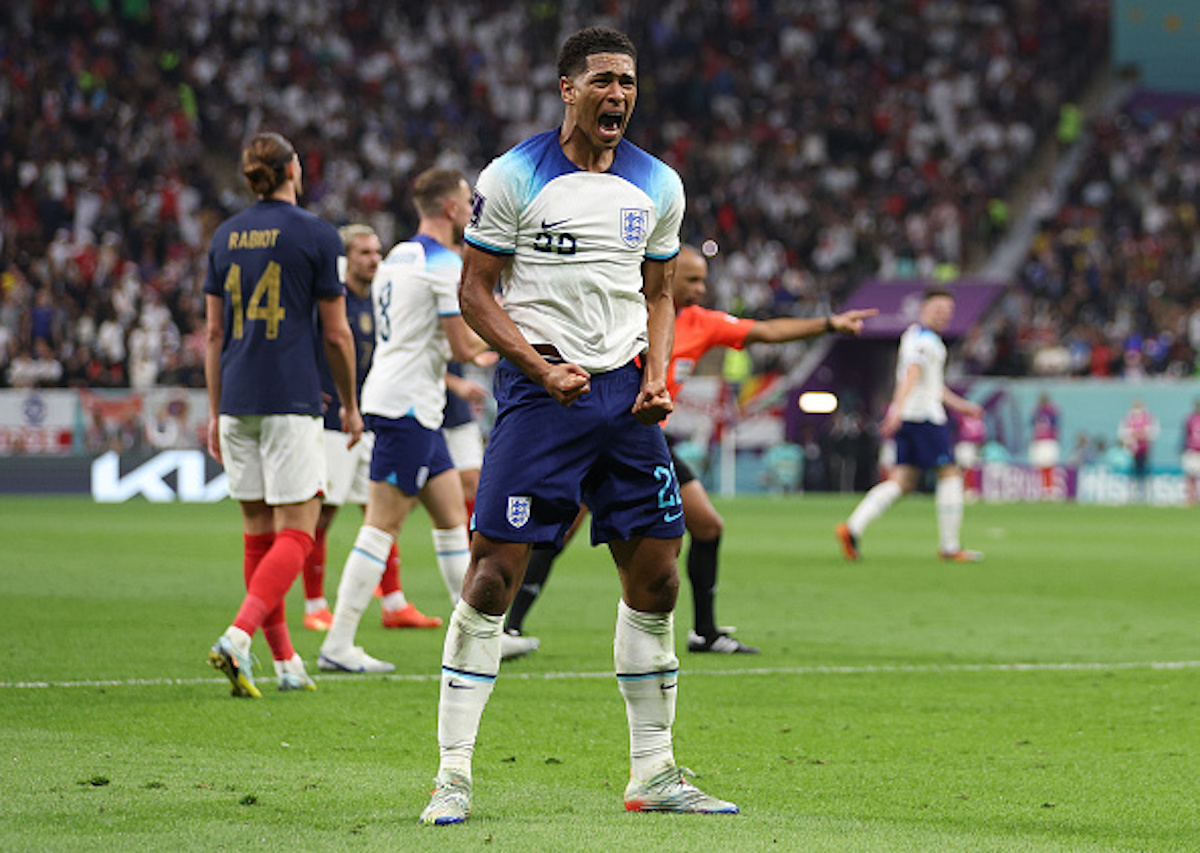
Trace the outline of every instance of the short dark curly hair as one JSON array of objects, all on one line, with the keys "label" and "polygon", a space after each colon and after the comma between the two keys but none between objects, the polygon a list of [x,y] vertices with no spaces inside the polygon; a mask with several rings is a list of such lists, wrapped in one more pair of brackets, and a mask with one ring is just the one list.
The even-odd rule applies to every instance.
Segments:
[{"label": "short dark curly hair", "polygon": [[559,76],[570,78],[586,70],[588,56],[602,53],[615,53],[629,55],[636,63],[637,53],[632,40],[625,34],[614,29],[599,27],[589,27],[574,33],[563,44],[558,54],[557,67]]}]

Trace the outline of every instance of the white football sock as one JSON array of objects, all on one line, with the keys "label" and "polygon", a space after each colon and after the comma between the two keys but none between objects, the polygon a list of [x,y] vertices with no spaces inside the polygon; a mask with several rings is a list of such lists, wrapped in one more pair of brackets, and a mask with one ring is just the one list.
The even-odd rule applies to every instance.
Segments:
[{"label": "white football sock", "polygon": [[440,529],[434,528],[431,532],[438,565],[451,598],[452,603],[457,603],[461,596],[463,581],[470,562],[470,543],[466,525],[460,525],[449,529]]},{"label": "white football sock", "polygon": [[402,590],[386,594],[382,599],[381,604],[382,609],[389,611],[399,610],[405,607],[408,603],[405,595]]},{"label": "white football sock", "polygon": [[935,501],[938,524],[940,550],[944,553],[955,553],[961,549],[960,534],[963,517],[964,495],[964,486],[961,476],[938,477],[935,493]]},{"label": "white football sock", "polygon": [[249,634],[242,629],[232,625],[227,628],[223,635],[229,639],[239,653],[248,654],[250,650],[252,638]]},{"label": "white football sock", "polygon": [[483,711],[491,695],[500,666],[503,616],[493,616],[479,612],[461,599],[456,605],[450,620],[444,645],[438,712],[438,740],[440,751],[439,773],[448,772],[471,778],[471,763]]},{"label": "white football sock", "polygon": [[353,646],[358,625],[364,612],[372,600],[373,593],[382,576],[394,539],[391,535],[382,530],[364,525],[359,530],[352,550],[347,558],[339,584],[333,620],[321,649],[323,653],[335,655],[348,650]]},{"label": "white football sock", "polygon": [[899,485],[889,479],[871,488],[860,502],[847,521],[847,525],[852,535],[857,538],[862,536],[868,526],[888,509],[903,493]]},{"label": "white football sock", "polygon": [[294,653],[290,659],[286,660],[275,659],[273,662],[277,678],[287,673],[302,675],[306,674],[303,660],[298,653]]},{"label": "white football sock", "polygon": [[673,614],[634,611],[623,600],[619,601],[614,644],[614,662],[619,688],[625,700],[630,736],[631,774],[635,779],[646,780],[673,763],[672,727],[675,718],[679,661],[674,651]]},{"label": "white football sock", "polygon": [[319,598],[305,600],[305,613],[308,614],[314,613],[328,608],[327,598],[321,597]]}]

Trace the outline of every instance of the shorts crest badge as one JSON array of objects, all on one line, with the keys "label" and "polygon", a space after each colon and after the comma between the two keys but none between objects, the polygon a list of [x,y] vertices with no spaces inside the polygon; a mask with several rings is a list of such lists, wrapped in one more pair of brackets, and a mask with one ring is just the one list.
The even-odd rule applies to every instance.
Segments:
[{"label": "shorts crest badge", "polygon": [[508,496],[506,519],[515,528],[521,528],[530,520],[531,500],[529,496]]},{"label": "shorts crest badge", "polygon": [[623,242],[630,248],[637,248],[647,236],[649,225],[649,209],[622,208],[620,214],[621,218],[620,231]]}]

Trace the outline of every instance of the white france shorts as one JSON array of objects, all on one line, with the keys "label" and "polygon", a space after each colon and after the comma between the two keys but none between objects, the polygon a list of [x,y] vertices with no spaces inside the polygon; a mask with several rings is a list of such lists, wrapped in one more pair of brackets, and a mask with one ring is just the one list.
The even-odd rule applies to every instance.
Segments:
[{"label": "white france shorts", "polygon": [[325,485],[326,473],[322,419],[316,416],[292,414],[252,415],[221,415],[219,419],[219,442],[231,498],[241,501],[265,500],[268,505],[275,506],[303,503],[321,493]]},{"label": "white france shorts", "polygon": [[369,468],[374,442],[374,433],[364,432],[360,440],[352,447],[347,447],[348,435],[340,431],[325,429],[324,434],[324,445],[326,461],[327,479],[323,503],[330,506],[340,506],[347,504],[365,506],[368,499]]}]

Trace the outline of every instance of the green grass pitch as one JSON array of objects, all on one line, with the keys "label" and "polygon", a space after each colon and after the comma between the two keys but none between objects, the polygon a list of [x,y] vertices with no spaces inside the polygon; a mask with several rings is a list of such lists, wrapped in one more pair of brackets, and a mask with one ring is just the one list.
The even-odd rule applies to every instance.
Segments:
[{"label": "green grass pitch", "polygon": [[[718,618],[764,652],[758,656],[682,655],[676,753],[705,789],[742,806],[739,817],[626,814],[620,799],[627,772],[626,726],[610,658],[618,585],[606,552],[577,541],[568,549],[526,626],[543,641],[539,653],[504,666],[484,719],[475,764],[475,816],[464,826],[426,829],[415,824],[436,768],[436,698],[442,631],[383,631],[373,605],[358,636],[367,651],[398,664],[396,677],[319,677],[317,693],[277,694],[265,644],[256,637],[263,701],[231,700],[227,682],[204,664],[207,650],[232,617],[241,598],[240,523],[236,505],[97,505],[80,498],[0,499],[0,780],[0,850],[380,850],[597,851],[656,849],[687,851],[1184,851],[1200,849],[1200,527],[1194,510],[1060,505],[968,506],[963,542],[988,554],[980,566],[937,562],[934,508],[927,496],[904,500],[869,530],[858,565],[843,561],[831,530],[853,507],[854,496],[717,501],[726,519]],[[404,590],[424,611],[448,616],[449,602],[434,564],[426,517],[418,512],[401,538]],[[360,517],[348,510],[335,526],[330,543],[330,598]],[[288,596],[296,646],[314,668],[320,637],[300,628],[300,584]],[[675,624],[681,650],[692,613],[686,579]]]}]

